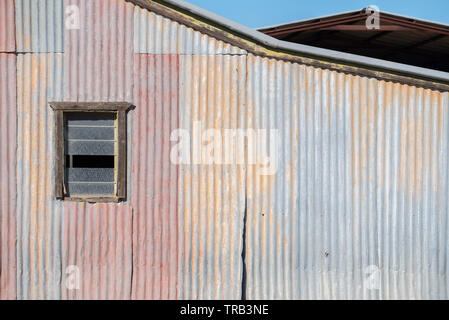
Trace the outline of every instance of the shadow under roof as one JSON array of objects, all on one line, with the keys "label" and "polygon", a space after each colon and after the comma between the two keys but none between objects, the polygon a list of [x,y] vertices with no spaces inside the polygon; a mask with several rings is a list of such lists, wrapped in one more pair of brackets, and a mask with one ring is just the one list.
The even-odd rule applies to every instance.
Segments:
[{"label": "shadow under roof", "polygon": [[338,51],[421,67],[445,72],[449,72],[449,26],[447,25],[385,12],[379,12],[379,29],[367,29],[366,20],[374,12],[365,8],[360,10],[273,26],[260,28],[259,31],[280,40]]}]

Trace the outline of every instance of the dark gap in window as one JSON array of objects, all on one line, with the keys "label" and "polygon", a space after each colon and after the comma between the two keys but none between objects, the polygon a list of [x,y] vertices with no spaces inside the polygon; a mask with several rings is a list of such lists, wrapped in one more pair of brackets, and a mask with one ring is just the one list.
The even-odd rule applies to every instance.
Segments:
[{"label": "dark gap in window", "polygon": [[114,156],[101,156],[93,155],[95,156],[89,155],[73,155],[72,158],[73,164],[72,162],[72,167],[75,168],[114,168]]},{"label": "dark gap in window", "polygon": [[70,155],[66,155],[65,158],[65,166],[66,168],[70,168]]}]

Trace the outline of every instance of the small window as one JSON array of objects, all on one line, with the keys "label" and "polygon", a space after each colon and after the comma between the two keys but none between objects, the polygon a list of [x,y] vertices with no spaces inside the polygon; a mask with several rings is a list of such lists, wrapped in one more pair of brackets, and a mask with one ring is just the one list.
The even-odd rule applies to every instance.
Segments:
[{"label": "small window", "polygon": [[57,198],[69,200],[81,200],[95,202],[116,201],[126,199],[126,111],[130,107],[130,103],[64,103],[49,103],[55,112],[55,194]]}]

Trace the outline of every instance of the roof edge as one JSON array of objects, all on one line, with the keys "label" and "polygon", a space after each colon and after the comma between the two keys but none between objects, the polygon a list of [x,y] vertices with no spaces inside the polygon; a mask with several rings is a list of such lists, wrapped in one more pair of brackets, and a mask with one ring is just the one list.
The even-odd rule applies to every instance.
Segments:
[{"label": "roof edge", "polygon": [[[265,30],[298,24],[305,23],[311,21],[322,19],[326,19],[341,16],[356,14],[360,12],[366,12],[366,9],[370,7],[368,6],[361,9],[342,12],[310,18],[282,23],[274,25],[263,26],[256,28],[259,31]],[[393,13],[388,11],[380,10],[379,13],[382,14],[396,17],[401,18],[405,20],[411,20],[426,24],[444,28],[449,28],[449,24],[428,20],[410,16],[399,14]]]},{"label": "roof edge", "polygon": [[264,30],[286,26],[294,25],[299,23],[303,23],[316,20],[330,18],[330,17],[339,16],[345,15],[356,14],[366,9],[364,8],[357,10],[346,11],[333,14],[320,16],[311,18],[308,18],[300,20],[290,21],[273,25],[268,25],[255,28],[255,29],[259,31]]},{"label": "roof edge", "polygon": [[[160,5],[177,8],[189,13],[194,16],[201,18],[214,23],[221,27],[229,30],[236,34],[244,37],[269,48],[295,54],[303,55],[317,59],[329,60],[345,64],[362,66],[377,70],[396,73],[400,75],[413,76],[417,76],[425,81],[435,81],[444,83],[445,87],[449,82],[449,73],[395,62],[352,54],[339,51],[326,49],[300,44],[283,41],[274,38],[256,30],[240,24],[194,5],[181,0],[126,0],[141,6],[146,7],[150,10],[154,9],[145,5],[156,3]],[[278,58],[274,55],[273,58]]]}]

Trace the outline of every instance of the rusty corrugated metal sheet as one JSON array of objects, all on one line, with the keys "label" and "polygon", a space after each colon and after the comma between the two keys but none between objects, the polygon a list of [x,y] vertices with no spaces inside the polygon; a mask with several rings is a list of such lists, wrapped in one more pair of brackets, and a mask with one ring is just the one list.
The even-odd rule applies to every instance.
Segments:
[{"label": "rusty corrugated metal sheet", "polygon": [[142,8],[136,6],[134,17],[134,47],[135,53],[148,54],[246,54],[245,50],[236,47],[194,30],[184,25]]},{"label": "rusty corrugated metal sheet", "polygon": [[4,0],[0,2],[0,52],[8,52],[13,53],[15,50],[15,44],[14,9],[14,0]]},{"label": "rusty corrugated metal sheet", "polygon": [[[243,225],[245,206],[245,166],[236,164],[224,165],[193,164],[180,166],[179,191],[180,237],[180,254],[179,276],[180,280],[179,299],[241,299],[242,275],[243,271],[241,255],[243,240]],[[181,59],[180,74],[180,128],[188,130],[193,140],[198,138],[193,130],[194,123],[199,120],[203,129],[232,129],[245,128],[246,64],[246,55],[182,55]]]},{"label": "rusty corrugated metal sheet", "polygon": [[134,101],[137,107],[134,116],[132,140],[133,157],[132,170],[133,181],[131,200],[134,207],[134,228],[133,299],[175,299],[179,296],[177,292],[178,284],[177,274],[178,266],[178,238],[179,234],[178,225],[178,167],[170,161],[170,133],[179,127],[178,123],[179,113],[179,55],[146,55],[140,54],[135,56],[134,65]]},{"label": "rusty corrugated metal sheet", "polygon": [[[448,193],[449,103],[448,94],[429,90],[272,60],[248,56],[248,110],[251,114],[248,123],[261,128],[276,128],[280,129],[279,168],[275,177],[260,177],[248,168],[248,229],[247,247],[248,299],[445,299],[449,297],[448,267],[446,263],[449,256],[447,197]],[[372,281],[379,280],[378,287]]]},{"label": "rusty corrugated metal sheet", "polygon": [[64,47],[64,0],[15,0],[15,19],[17,52],[24,53],[46,53],[63,52]]},{"label": "rusty corrugated metal sheet", "polygon": [[0,53],[0,158],[0,299],[16,299],[16,56],[13,54]]}]

